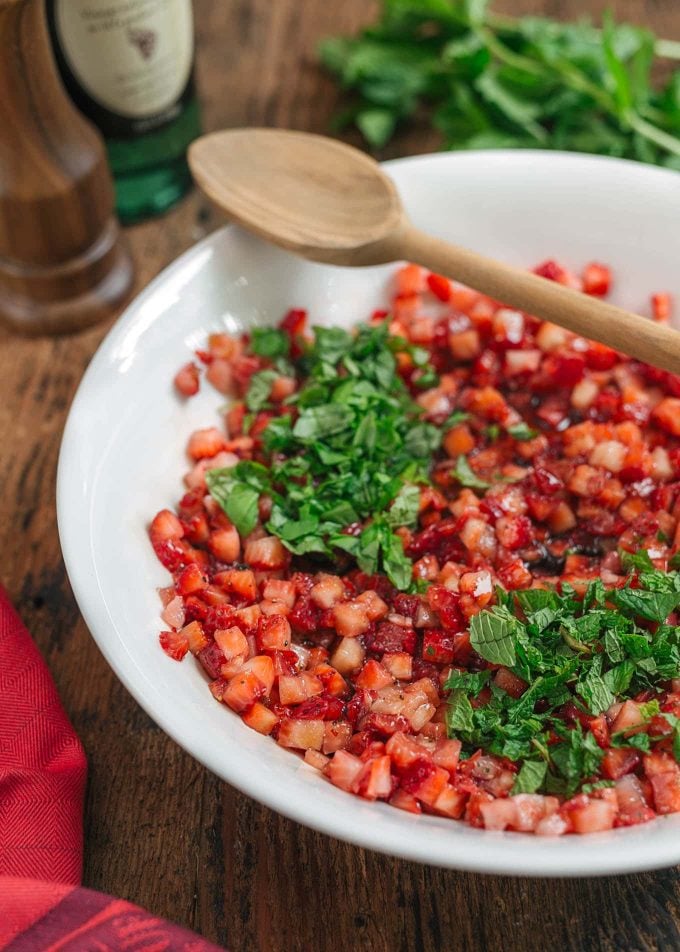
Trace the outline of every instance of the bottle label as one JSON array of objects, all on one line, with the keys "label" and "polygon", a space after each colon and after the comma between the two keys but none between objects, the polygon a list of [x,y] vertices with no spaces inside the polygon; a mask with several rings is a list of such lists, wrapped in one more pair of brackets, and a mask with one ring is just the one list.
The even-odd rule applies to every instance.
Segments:
[{"label": "bottle label", "polygon": [[191,78],[194,44],[191,0],[56,0],[54,8],[56,32],[61,52],[71,72],[86,94],[96,103],[109,112],[143,125],[145,120],[170,119]]}]

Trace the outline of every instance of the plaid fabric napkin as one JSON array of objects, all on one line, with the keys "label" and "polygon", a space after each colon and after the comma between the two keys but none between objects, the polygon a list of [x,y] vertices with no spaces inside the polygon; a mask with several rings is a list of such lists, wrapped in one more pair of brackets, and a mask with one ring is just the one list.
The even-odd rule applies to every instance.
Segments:
[{"label": "plaid fabric napkin", "polygon": [[82,815],[87,766],[84,750],[64,712],[47,667],[5,593],[0,586],[0,948],[18,952],[63,952],[85,952],[123,949],[134,952],[219,952],[216,946],[125,901],[80,888],[83,846]]}]

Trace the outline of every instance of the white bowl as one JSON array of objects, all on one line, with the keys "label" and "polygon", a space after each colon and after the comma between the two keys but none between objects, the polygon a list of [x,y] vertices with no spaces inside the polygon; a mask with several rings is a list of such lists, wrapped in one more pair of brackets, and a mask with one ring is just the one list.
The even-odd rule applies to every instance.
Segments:
[{"label": "white bowl", "polygon": [[[384,303],[393,266],[353,270],[307,263],[268,246],[233,227],[217,231],[171,264],[130,306],[103,343],[84,376],[65,428],[58,473],[58,518],[64,558],[79,606],[100,649],[133,696],[170,736],[216,774],[253,798],[301,823],[361,846],[434,865],[494,873],[565,876],[623,873],[680,863],[680,815],[613,832],[555,839],[476,830],[447,819],[411,815],[380,803],[370,803],[336,789],[297,757],[253,731],[210,696],[204,676],[190,657],[180,665],[163,655],[156,638],[161,627],[157,587],[169,583],[147,540],[146,524],[159,508],[172,504],[180,497],[186,437],[194,427],[215,424],[222,398],[205,385],[197,398],[183,403],[173,393],[172,376],[213,329],[236,331],[256,323],[275,323],[290,306],[309,308],[313,323],[353,324]],[[551,256],[576,269],[593,259],[613,265],[616,301],[648,314],[651,291],[671,291],[680,303],[680,175],[622,161],[545,152],[487,152],[431,155],[387,164],[415,224],[429,231],[527,268]]]}]

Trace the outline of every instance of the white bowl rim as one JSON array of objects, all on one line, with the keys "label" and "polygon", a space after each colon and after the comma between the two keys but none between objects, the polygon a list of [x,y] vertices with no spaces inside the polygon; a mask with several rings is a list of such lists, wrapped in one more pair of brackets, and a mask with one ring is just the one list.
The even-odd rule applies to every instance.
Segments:
[{"label": "white bowl rim", "polygon": [[[70,516],[75,501],[68,488],[77,469],[77,440],[75,420],[86,407],[91,386],[106,355],[136,322],[139,310],[162,285],[214,243],[228,229],[237,227],[227,225],[209,234],[169,263],[129,304],[102,341],[85,372],[70,407],[59,456],[56,488],[58,529],[66,569],[78,605],[93,639],[121,682],[146,713],[183,749],[222,779],[256,801],[305,826],[353,844],[410,861],[454,869],[500,875],[554,877],[586,877],[630,873],[668,867],[680,862],[680,817],[659,818],[654,824],[668,824],[668,837],[648,849],[643,827],[636,827],[605,833],[547,839],[516,833],[498,833],[462,827],[461,848],[434,857],[407,836],[403,842],[385,843],[369,824],[358,826],[352,820],[352,801],[348,799],[348,814],[329,818],[320,811],[310,817],[307,803],[295,803],[278,794],[277,787],[258,782],[258,777],[238,770],[238,758],[233,759],[228,771],[209,747],[187,732],[154,698],[144,695],[137,667],[121,663],[105,634],[112,627],[104,602],[81,565],[83,551],[89,552],[89,540]],[[625,159],[563,151],[502,149],[473,152],[438,152],[400,158],[383,163],[385,170],[406,164],[449,163],[459,156],[518,162],[522,157],[541,162],[615,165],[641,180],[655,178],[680,183],[678,172]],[[414,818],[403,813],[404,823],[436,819],[426,816]],[[370,804],[373,809],[398,812],[383,803]]]}]

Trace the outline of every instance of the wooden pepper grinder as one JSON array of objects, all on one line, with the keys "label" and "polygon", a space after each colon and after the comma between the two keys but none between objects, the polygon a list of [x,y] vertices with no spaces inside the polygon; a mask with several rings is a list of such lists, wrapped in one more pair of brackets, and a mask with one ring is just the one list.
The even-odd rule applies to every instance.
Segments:
[{"label": "wooden pepper grinder", "polygon": [[114,214],[113,188],[102,139],[68,99],[55,66],[45,19],[44,0],[0,0],[0,323],[27,334],[72,332],[109,316],[128,294],[132,283],[133,267]]}]

